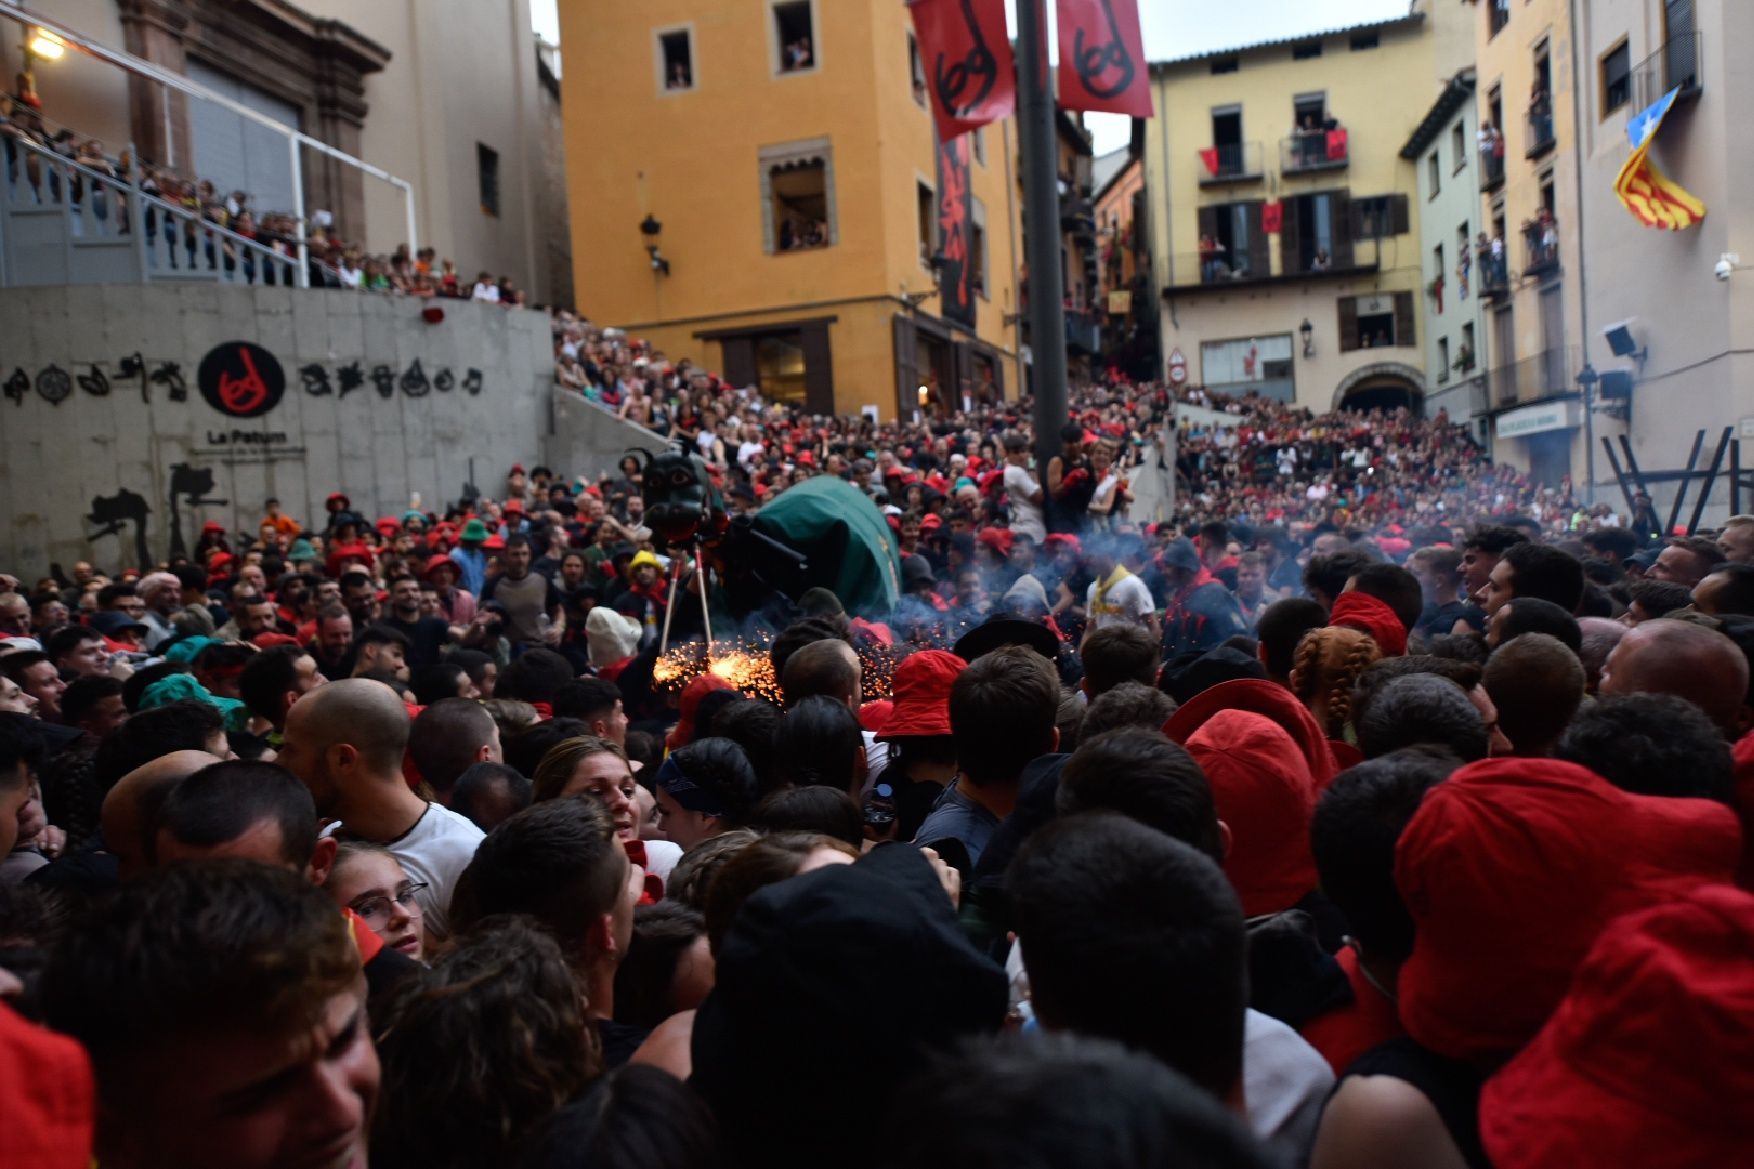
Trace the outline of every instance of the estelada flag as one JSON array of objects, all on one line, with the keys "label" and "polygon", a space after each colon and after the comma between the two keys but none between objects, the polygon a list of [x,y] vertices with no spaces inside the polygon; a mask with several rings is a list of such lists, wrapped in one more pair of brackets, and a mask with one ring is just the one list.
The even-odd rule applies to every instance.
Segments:
[{"label": "estelada flag", "polygon": [[1016,106],[1016,69],[1007,30],[1004,0],[908,0],[940,142],[1013,114]]},{"label": "estelada flag", "polygon": [[1136,0],[1056,0],[1059,55],[1059,104],[1063,109],[1122,114],[1143,118],[1153,117],[1153,103]]},{"label": "estelada flag", "polygon": [[1702,202],[1663,174],[1649,157],[1651,146],[1667,114],[1675,103],[1679,90],[1672,90],[1656,103],[1629,119],[1627,133],[1634,150],[1617,177],[1614,188],[1622,204],[1645,226],[1679,231],[1704,221],[1706,210]]}]

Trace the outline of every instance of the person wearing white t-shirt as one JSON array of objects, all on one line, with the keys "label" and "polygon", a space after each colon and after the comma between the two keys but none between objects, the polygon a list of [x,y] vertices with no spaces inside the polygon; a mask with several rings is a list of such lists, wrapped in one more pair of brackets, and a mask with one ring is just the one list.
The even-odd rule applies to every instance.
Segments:
[{"label": "person wearing white t-shirt", "polygon": [[1094,578],[1087,592],[1086,607],[1088,618],[1086,636],[1098,629],[1130,624],[1144,628],[1156,641],[1161,635],[1154,599],[1144,581],[1118,562],[1113,546],[1106,540],[1093,541],[1087,552],[1087,564]]},{"label": "person wearing white t-shirt", "polygon": [[1022,434],[1010,434],[1005,439],[1005,454],[1007,465],[1002,480],[1010,503],[1010,529],[1028,535],[1039,545],[1046,537],[1043,509],[1044,493],[1041,485],[1028,469],[1029,452],[1027,439]]},{"label": "person wearing white t-shirt", "polygon": [[303,695],[287,712],[283,745],[276,759],[310,789],[319,817],[331,823],[327,830],[382,844],[402,865],[412,882],[425,886],[417,893],[429,943],[441,942],[449,937],[448,912],[454,885],[484,836],[480,829],[463,817],[419,797],[409,787],[401,771],[412,724],[407,708],[389,686],[362,678],[330,682]]}]

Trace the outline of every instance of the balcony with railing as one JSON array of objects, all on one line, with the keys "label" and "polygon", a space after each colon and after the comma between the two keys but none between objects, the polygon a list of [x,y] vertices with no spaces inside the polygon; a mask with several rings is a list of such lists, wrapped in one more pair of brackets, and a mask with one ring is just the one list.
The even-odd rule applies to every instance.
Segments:
[{"label": "balcony with railing", "polygon": [[1482,193],[1490,193],[1502,187],[1505,181],[1505,161],[1502,153],[1489,147],[1479,151],[1479,159],[1480,189]]},{"label": "balcony with railing", "polygon": [[1489,300],[1501,299],[1510,293],[1508,263],[1502,243],[1498,241],[1496,249],[1490,244],[1479,244],[1476,249],[1476,260],[1480,295]]},{"label": "balcony with railing", "polygon": [[1692,32],[1671,38],[1658,50],[1635,67],[1631,75],[1632,93],[1636,109],[1645,109],[1672,90],[1679,90],[1678,100],[1685,101],[1698,97],[1703,87],[1702,33]]},{"label": "balcony with railing", "polygon": [[1544,275],[1558,271],[1560,264],[1559,239],[1557,222],[1550,216],[1544,216],[1522,226],[1525,254],[1524,274],[1532,276]]},{"label": "balcony with railing", "polygon": [[1068,308],[1063,312],[1065,341],[1070,352],[1094,355],[1101,353],[1099,316],[1094,310],[1077,310]]},{"label": "balcony with railing", "polygon": [[1200,152],[1200,186],[1207,187],[1262,181],[1264,176],[1262,143],[1256,142],[1246,143],[1229,143],[1212,146]]},{"label": "balcony with railing", "polygon": [[1508,25],[1511,15],[1511,0],[1486,0],[1489,38],[1494,37]]},{"label": "balcony with railing", "polygon": [[1500,365],[1490,370],[1487,376],[1490,399],[1493,406],[1500,408],[1568,392],[1574,388],[1570,383],[1567,351],[1562,346],[1542,351],[1525,359]]},{"label": "balcony with railing", "polygon": [[1328,172],[1345,169],[1349,164],[1349,131],[1342,129],[1330,130],[1317,130],[1299,132],[1280,141],[1280,168],[1283,175],[1290,177]]},{"label": "balcony with railing", "polygon": [[1537,159],[1551,152],[1556,147],[1555,121],[1551,99],[1543,95],[1532,102],[1527,112],[1526,125],[1527,135],[1526,158]]},{"label": "balcony with railing", "polygon": [[1169,257],[1171,271],[1165,292],[1174,295],[1220,291],[1240,287],[1263,287],[1350,279],[1377,272],[1380,268],[1376,262],[1359,262],[1356,256],[1343,254],[1337,262],[1322,251],[1311,257],[1303,268],[1274,271],[1268,256],[1247,249],[1237,250],[1222,246],[1215,251],[1175,253]]},{"label": "balcony with railing", "polygon": [[18,138],[6,137],[0,168],[0,284],[22,286],[150,281],[309,286],[309,270],[294,253],[282,252],[212,221],[200,213],[156,197],[131,179],[121,179]]}]

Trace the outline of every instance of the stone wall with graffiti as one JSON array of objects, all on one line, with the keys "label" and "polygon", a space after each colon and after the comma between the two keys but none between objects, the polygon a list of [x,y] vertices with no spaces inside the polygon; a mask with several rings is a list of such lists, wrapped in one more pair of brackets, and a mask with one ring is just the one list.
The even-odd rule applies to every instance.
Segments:
[{"label": "stone wall with graffiti", "polygon": [[205,521],[219,521],[230,532],[252,532],[270,496],[298,519],[320,516],[328,492],[342,490],[368,515],[400,514],[417,497],[428,508],[459,496],[471,480],[487,491],[499,485],[511,463],[539,458],[550,426],[551,346],[547,315],[455,301],[441,301],[442,321],[424,320],[421,302],[347,292],[243,287],[118,285],[0,290],[0,565],[28,577],[85,558],[108,569],[156,561],[194,543]]}]

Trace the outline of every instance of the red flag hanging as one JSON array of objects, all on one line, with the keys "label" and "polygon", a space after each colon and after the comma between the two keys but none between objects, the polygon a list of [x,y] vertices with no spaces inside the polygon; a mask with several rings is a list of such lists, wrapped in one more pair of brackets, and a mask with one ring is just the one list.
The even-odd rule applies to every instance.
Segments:
[{"label": "red flag hanging", "polygon": [[1059,62],[1059,104],[1064,109],[1114,113],[1146,118],[1153,116],[1153,104],[1136,0],[1057,0]]},{"label": "red flag hanging", "polygon": [[1263,231],[1268,234],[1278,234],[1282,232],[1283,220],[1283,205],[1281,201],[1274,200],[1266,202],[1263,206],[1262,219]]},{"label": "red flag hanging", "polygon": [[1219,171],[1219,150],[1215,147],[1201,149],[1198,154],[1210,175],[1216,177]]},{"label": "red flag hanging", "polygon": [[1327,159],[1331,161],[1345,161],[1348,156],[1348,133],[1346,129],[1340,128],[1327,131],[1326,137]]},{"label": "red flag hanging", "polygon": [[941,141],[1011,115],[1016,107],[1016,67],[1007,33],[1004,0],[907,0],[917,36],[924,81],[931,94],[931,105]]}]

